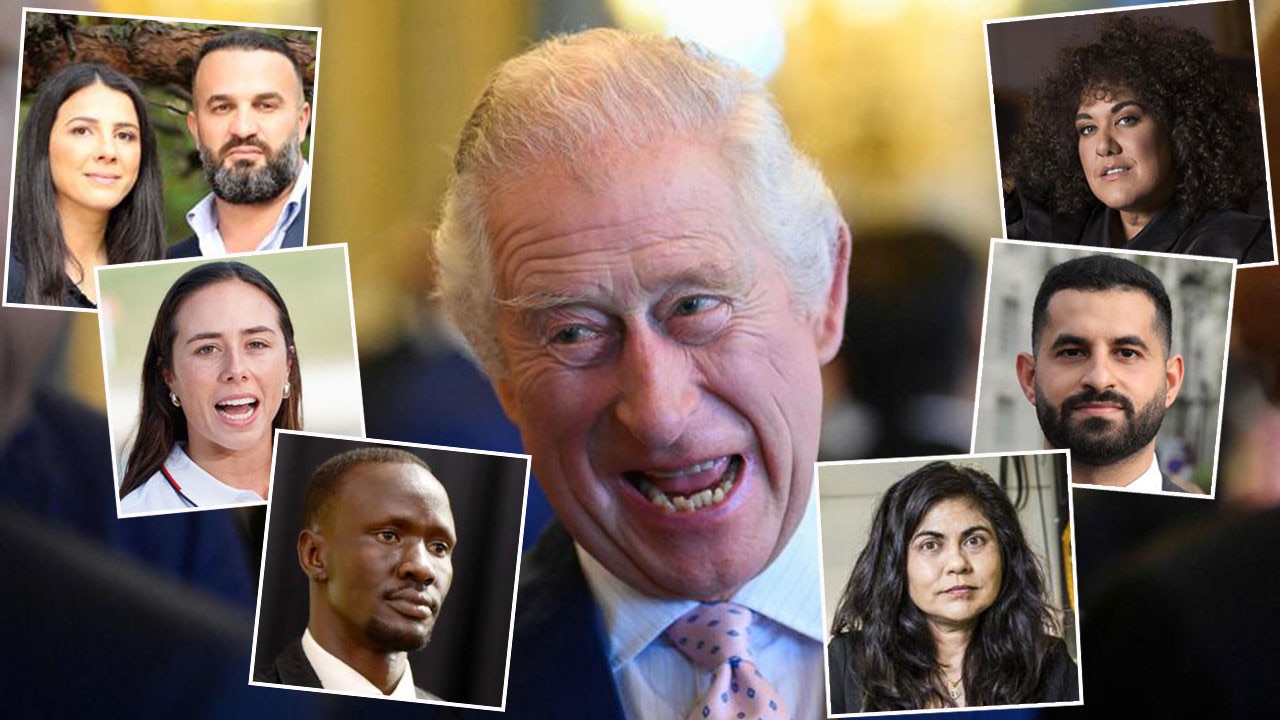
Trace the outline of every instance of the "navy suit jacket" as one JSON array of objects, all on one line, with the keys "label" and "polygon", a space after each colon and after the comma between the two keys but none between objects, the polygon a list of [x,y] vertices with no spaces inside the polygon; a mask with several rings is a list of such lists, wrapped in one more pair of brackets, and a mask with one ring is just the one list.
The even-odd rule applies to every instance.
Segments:
[{"label": "navy suit jacket", "polygon": [[505,716],[518,718],[589,717],[598,720],[626,720],[607,658],[602,616],[592,596],[578,561],[571,537],[558,521],[548,527],[535,547],[522,559]]},{"label": "navy suit jacket", "polygon": [[[281,248],[295,248],[303,246],[305,237],[303,237],[309,190],[303,194],[298,212],[286,230],[282,241]],[[165,255],[167,259],[202,257],[199,247],[198,238],[195,234],[170,247]]]}]

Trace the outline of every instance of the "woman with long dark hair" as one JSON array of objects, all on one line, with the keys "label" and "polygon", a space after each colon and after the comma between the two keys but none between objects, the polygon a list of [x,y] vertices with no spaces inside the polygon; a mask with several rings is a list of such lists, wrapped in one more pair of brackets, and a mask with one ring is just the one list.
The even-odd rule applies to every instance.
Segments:
[{"label": "woman with long dark hair", "polygon": [[243,263],[222,261],[202,264],[186,272],[172,285],[159,306],[143,361],[140,418],[119,491],[121,514],[178,509],[220,507],[263,502],[267,499],[274,429],[302,429],[302,382],[291,319],[283,298],[265,274]]},{"label": "woman with long dark hair", "polygon": [[142,94],[129,78],[103,65],[78,62],[60,70],[40,87],[29,111],[18,146],[9,265],[6,295],[7,302],[87,308],[96,308],[95,266],[162,259],[165,251],[162,180],[155,136]]},{"label": "woman with long dark hair", "polygon": [[1122,17],[1105,22],[1096,41],[1065,48],[1029,98],[1026,126],[1016,138],[1007,177],[1014,182],[1005,204],[1008,237],[1018,239],[1234,258],[1242,262],[1267,262],[1273,258],[1270,224],[1265,207],[1264,168],[1259,118],[1250,95],[1240,89],[1207,38],[1193,29],[1150,18],[1138,21]]},{"label": "woman with long dark hair", "polygon": [[904,477],[890,488],[876,509],[868,542],[859,556],[836,609],[829,652],[832,711],[857,712],[1071,701],[1078,699],[1078,675],[1044,596],[1044,579],[1007,494],[981,470],[935,461]]}]

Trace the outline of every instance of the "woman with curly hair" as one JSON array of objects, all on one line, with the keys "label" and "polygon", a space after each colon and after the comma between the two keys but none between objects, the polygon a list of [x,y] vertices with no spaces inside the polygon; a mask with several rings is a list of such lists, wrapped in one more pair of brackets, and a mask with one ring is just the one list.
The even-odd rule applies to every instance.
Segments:
[{"label": "woman with curly hair", "polygon": [[1044,580],[1007,494],[983,471],[936,461],[904,477],[890,488],[876,509],[868,543],[861,552],[836,609],[829,652],[832,712],[859,712],[1073,701],[1079,698],[1077,670],[1062,639],[1054,634],[1057,624],[1044,598]]},{"label": "woman with curly hair", "polygon": [[1066,48],[1030,96],[1026,126],[1016,140],[1010,170],[1014,190],[1005,202],[1009,238],[1234,258],[1249,263],[1271,261],[1272,248],[1269,218],[1243,212],[1265,188],[1260,125],[1248,96],[1237,87],[1207,38],[1196,31],[1159,20],[1122,17],[1104,22],[1097,41]]}]

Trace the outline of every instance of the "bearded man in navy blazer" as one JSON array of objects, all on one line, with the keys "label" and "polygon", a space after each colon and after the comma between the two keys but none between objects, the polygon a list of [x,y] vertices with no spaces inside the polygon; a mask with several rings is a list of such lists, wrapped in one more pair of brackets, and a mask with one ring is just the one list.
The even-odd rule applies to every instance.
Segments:
[{"label": "bearded man in navy blazer", "polygon": [[708,676],[666,634],[667,628],[714,603],[730,602],[736,616],[750,610],[749,647],[724,665],[751,660],[795,718],[826,715],[814,481],[822,400],[820,366],[833,358],[841,342],[850,240],[836,202],[813,163],[797,152],[760,78],[677,39],[593,30],[548,40],[506,63],[492,77],[464,128],[435,241],[442,298],[484,367],[532,457],[533,469],[558,518],[522,563],[506,712],[519,717],[548,717],[563,707],[582,717],[683,717],[707,696]]}]

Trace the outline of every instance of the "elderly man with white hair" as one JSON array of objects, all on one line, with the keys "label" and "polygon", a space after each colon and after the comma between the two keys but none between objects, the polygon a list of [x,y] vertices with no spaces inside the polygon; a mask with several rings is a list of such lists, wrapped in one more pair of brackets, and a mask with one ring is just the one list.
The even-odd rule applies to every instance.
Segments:
[{"label": "elderly man with white hair", "polygon": [[814,481],[822,400],[819,367],[833,358],[841,342],[850,240],[836,202],[814,165],[794,148],[779,113],[759,78],[684,41],[594,29],[546,41],[502,65],[489,81],[462,133],[435,243],[443,300],[488,374],[508,415],[517,425],[557,520],[522,563],[506,712],[527,717],[817,717],[825,714]]}]

